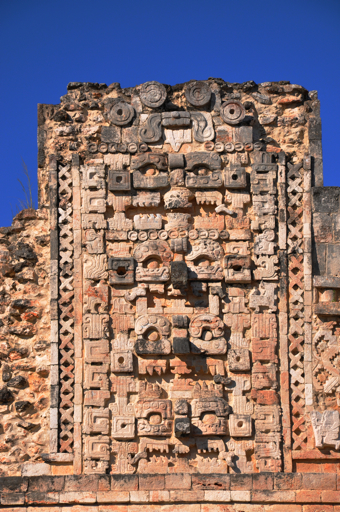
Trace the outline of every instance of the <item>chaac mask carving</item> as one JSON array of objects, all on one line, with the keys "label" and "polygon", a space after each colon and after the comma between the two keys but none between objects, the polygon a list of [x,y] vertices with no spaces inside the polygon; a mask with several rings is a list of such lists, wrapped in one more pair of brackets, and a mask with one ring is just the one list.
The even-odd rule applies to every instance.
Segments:
[{"label": "chaac mask carving", "polygon": [[[288,444],[287,407],[280,402],[279,392],[290,393],[287,378],[280,375],[280,356],[286,373],[288,347],[291,342],[292,376],[301,385],[301,359],[294,366],[303,333],[303,282],[304,256],[308,243],[303,246],[303,172],[308,183],[309,166],[272,137],[264,137],[263,104],[256,100],[271,91],[250,92],[212,80],[194,81],[174,89],[154,81],[130,89],[127,95],[117,87],[97,94],[99,113],[94,116],[90,106],[91,128],[79,124],[79,140],[72,142],[52,173],[59,185],[53,212],[58,210],[58,253],[54,259],[59,287],[55,306],[58,310],[59,394],[60,429],[51,433],[54,451],[74,454],[78,472],[130,474],[137,472],[238,472],[280,471],[288,449],[283,453],[282,434]],[[337,337],[322,326],[316,338],[319,388],[335,395],[340,382],[332,357],[338,353]],[[339,450],[339,419],[334,411],[311,413],[317,448],[332,446]],[[83,101],[77,87],[69,93],[75,101]],[[274,93],[279,99],[289,93],[283,87]],[[294,411],[304,406],[301,392]],[[319,292],[320,300],[330,294]],[[300,439],[297,425],[294,439]]]}]

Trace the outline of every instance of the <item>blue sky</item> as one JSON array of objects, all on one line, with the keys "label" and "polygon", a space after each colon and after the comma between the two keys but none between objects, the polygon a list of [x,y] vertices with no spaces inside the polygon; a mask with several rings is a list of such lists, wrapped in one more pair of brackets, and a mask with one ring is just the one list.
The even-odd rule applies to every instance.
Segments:
[{"label": "blue sky", "polygon": [[0,226],[10,225],[19,200],[25,198],[17,178],[25,180],[22,170],[21,157],[26,163],[32,179],[34,197],[37,202],[37,151],[36,136],[38,103],[58,103],[61,96],[65,94],[67,83],[73,81],[104,82],[120,82],[123,88],[152,80],[174,85],[192,79],[222,78],[230,82],[243,82],[251,79],[257,82],[287,80],[319,92],[323,125],[324,185],[340,185],[340,172],[337,166],[338,128],[335,115],[340,79],[339,53],[340,49],[340,0],[287,0],[280,2],[265,0],[258,2],[247,0],[212,0],[208,2],[200,0],[145,1],[87,0],[12,0],[2,2],[0,9],[0,57],[2,104],[0,129],[1,153]]}]

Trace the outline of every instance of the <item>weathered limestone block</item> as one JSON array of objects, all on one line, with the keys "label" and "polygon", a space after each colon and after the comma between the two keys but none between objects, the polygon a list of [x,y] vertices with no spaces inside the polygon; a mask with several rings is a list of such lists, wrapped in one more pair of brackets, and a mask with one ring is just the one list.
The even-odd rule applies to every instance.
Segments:
[{"label": "weathered limestone block", "polygon": [[228,124],[233,125],[239,124],[243,120],[245,116],[245,111],[244,107],[240,101],[234,100],[230,100],[225,102],[222,106],[221,111],[221,116],[224,121]]},{"label": "weathered limestone block", "polygon": [[106,229],[107,227],[107,222],[104,218],[104,214],[82,214],[82,227],[85,229]]},{"label": "weathered limestone block", "polygon": [[170,209],[191,208],[193,204],[188,200],[193,198],[193,194],[189,190],[183,189],[172,189],[164,195],[164,203],[166,209]]},{"label": "weathered limestone block", "polygon": [[191,352],[198,353],[204,352],[208,354],[224,354],[227,350],[227,344],[225,338],[222,336],[224,332],[224,326],[222,321],[218,316],[209,314],[195,316],[190,323],[189,332],[191,336],[190,340]]},{"label": "weathered limestone block", "polygon": [[255,288],[251,293],[249,297],[249,307],[255,310],[256,313],[259,313],[261,307],[269,308],[269,312],[274,312],[277,308],[276,303],[277,295],[276,293],[277,285],[273,283],[267,283],[261,282],[258,289]]},{"label": "weathered limestone block", "polygon": [[147,229],[158,230],[162,229],[162,218],[160,214],[153,215],[155,214],[147,215],[140,214],[134,216],[134,229],[140,230]]},{"label": "weathered limestone block", "polygon": [[255,427],[257,431],[262,432],[269,432],[280,431],[280,407],[273,405],[263,406],[265,405],[257,405],[255,408]]},{"label": "weathered limestone block", "polygon": [[325,446],[334,446],[335,450],[340,450],[340,420],[338,411],[324,411],[323,413],[316,411],[311,411],[311,417],[312,423],[315,439],[315,446],[319,448],[323,448]]},{"label": "weathered limestone block", "polygon": [[108,389],[108,378],[107,374],[109,369],[109,364],[96,365],[94,366],[86,364],[85,367],[85,381],[84,383],[85,389],[96,388],[104,389]]},{"label": "weathered limestone block", "polygon": [[90,254],[99,254],[104,253],[104,234],[103,230],[95,231],[94,229],[90,229],[85,231],[85,237],[86,241],[87,249]]},{"label": "weathered limestone block", "polygon": [[133,371],[133,340],[129,339],[127,333],[118,333],[116,339],[112,343],[113,350],[111,354],[111,371],[117,373],[122,373],[120,372],[128,373]]},{"label": "weathered limestone block", "polygon": [[82,195],[83,203],[82,212],[86,214],[91,213],[105,213],[106,209],[106,194],[105,189],[94,190],[88,189],[90,190],[82,190]]},{"label": "weathered limestone block", "polygon": [[281,435],[278,433],[267,434],[257,433],[255,437],[255,459],[262,459],[267,457],[270,458],[277,459],[279,458],[280,450],[279,446],[281,441]]},{"label": "weathered limestone block", "polygon": [[229,429],[231,437],[250,437],[252,434],[252,424],[251,417],[252,416],[248,415],[233,414],[229,416]]},{"label": "weathered limestone block", "polygon": [[123,170],[109,170],[108,181],[108,190],[113,191],[127,191],[131,190],[131,184],[130,175],[129,171],[121,169]]},{"label": "weathered limestone block", "polygon": [[89,313],[84,315],[83,320],[83,334],[84,338],[92,339],[96,339],[105,338],[109,336],[109,331],[108,327],[109,319],[109,315],[107,314],[102,315]]},{"label": "weathered limestone block", "polygon": [[104,436],[100,435],[101,436],[92,437],[88,436],[84,436],[85,444],[85,452],[84,450],[85,459],[90,459],[109,460],[110,458],[109,444],[110,440],[108,436]]},{"label": "weathered limestone block", "polygon": [[98,409],[94,409],[91,407],[85,409],[84,424],[83,432],[87,434],[109,434],[109,409],[100,408]]},{"label": "weathered limestone block", "polygon": [[171,349],[171,345],[169,339],[171,328],[169,320],[165,317],[157,315],[143,315],[136,320],[135,327],[135,331],[138,337],[135,348],[138,354],[150,354],[159,355],[163,354],[166,355],[170,353]]},{"label": "weathered limestone block", "polygon": [[245,349],[233,349],[228,351],[228,366],[231,371],[249,371],[251,367],[250,366],[250,357],[249,350]]},{"label": "weathered limestone block", "polygon": [[83,175],[83,189],[93,189],[97,190],[106,188],[105,177],[106,174],[104,165],[93,166],[89,165],[85,165],[81,167]]},{"label": "weathered limestone block", "polygon": [[241,254],[233,254],[225,256],[224,260],[224,264],[225,272],[224,270],[225,281],[228,283],[234,283],[232,282],[241,283],[246,283],[251,282],[251,269],[250,271],[251,264],[251,260],[249,256],[245,256]]},{"label": "weathered limestone block", "polygon": [[254,389],[272,388],[276,388],[277,386],[276,373],[276,369],[275,365],[271,363],[267,365],[263,365],[259,362],[255,362],[252,369],[252,385]]},{"label": "weathered limestone block", "polygon": [[121,258],[115,257],[113,258],[109,258],[108,262],[109,274],[109,280],[110,284],[133,284],[135,279],[134,273],[135,267],[135,263],[133,258]]},{"label": "weathered limestone block", "polygon": [[245,168],[240,166],[232,165],[230,168],[225,170],[224,175],[224,185],[229,189],[241,189],[247,187],[247,174]]},{"label": "weathered limestone block", "polygon": [[85,351],[84,358],[87,363],[110,363],[110,357],[109,340],[99,340],[95,341],[91,340],[84,340]]},{"label": "weathered limestone block", "polygon": [[97,280],[106,279],[108,274],[107,271],[107,257],[104,253],[103,255],[89,256],[86,255],[84,262],[84,277],[88,279]]},{"label": "weathered limestone block", "polygon": [[254,279],[259,280],[278,280],[278,275],[277,271],[278,269],[277,265],[278,263],[278,256],[261,256],[263,255],[256,257],[254,259],[258,269],[254,270]]}]

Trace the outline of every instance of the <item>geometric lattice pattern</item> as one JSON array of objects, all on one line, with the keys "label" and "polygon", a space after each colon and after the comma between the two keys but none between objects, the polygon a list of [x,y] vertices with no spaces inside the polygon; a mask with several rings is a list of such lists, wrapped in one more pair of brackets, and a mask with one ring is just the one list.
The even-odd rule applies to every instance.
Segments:
[{"label": "geometric lattice pattern", "polygon": [[59,347],[60,359],[59,363],[60,367],[60,401],[59,405],[60,421],[60,452],[72,452],[73,448],[73,416],[74,408],[73,404],[74,392],[74,311],[73,301],[74,299],[73,276],[73,249],[72,184],[71,167],[68,164],[64,167],[59,166],[58,184],[59,184],[59,206],[58,210],[59,216],[59,338],[60,342]]},{"label": "geometric lattice pattern", "polygon": [[294,165],[288,164],[287,186],[288,198],[288,228],[289,278],[289,345],[292,417],[292,428],[293,450],[298,450],[306,447],[307,434],[305,424],[305,390],[304,367],[304,302],[303,235],[303,170],[301,164]]}]

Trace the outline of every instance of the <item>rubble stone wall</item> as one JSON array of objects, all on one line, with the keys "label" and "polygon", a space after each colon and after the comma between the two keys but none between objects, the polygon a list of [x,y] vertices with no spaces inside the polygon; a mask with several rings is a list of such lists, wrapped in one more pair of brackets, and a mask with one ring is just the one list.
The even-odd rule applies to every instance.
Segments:
[{"label": "rubble stone wall", "polygon": [[49,209],[43,208],[39,210],[24,210],[15,217],[11,227],[0,229],[0,345],[1,371],[0,406],[1,423],[0,446],[0,467],[1,475],[20,475],[22,464],[41,461],[41,454],[49,450],[50,366],[50,312],[49,273],[50,245]]},{"label": "rubble stone wall", "polygon": [[0,449],[1,453],[0,508],[15,511],[54,510],[135,512],[142,511],[236,512],[257,511],[311,512],[338,511],[340,448],[340,258],[340,188],[323,186],[320,107],[316,92],[288,82],[231,84],[218,79],[168,86],[153,81],[125,90],[117,84],[70,83],[59,105],[38,105],[38,152],[39,210],[25,210],[16,216],[11,227],[1,229],[0,350],[2,376]]}]

